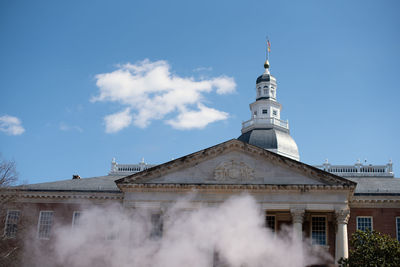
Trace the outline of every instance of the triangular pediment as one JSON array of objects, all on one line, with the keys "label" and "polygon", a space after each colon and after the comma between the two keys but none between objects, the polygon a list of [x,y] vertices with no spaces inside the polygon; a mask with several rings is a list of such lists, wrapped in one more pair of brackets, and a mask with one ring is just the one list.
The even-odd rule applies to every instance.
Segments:
[{"label": "triangular pediment", "polygon": [[228,141],[206,149],[185,156],[118,180],[116,182],[118,186],[130,184],[185,184],[206,185],[210,184],[249,185],[307,185],[352,186],[356,184],[344,178],[339,177],[305,164],[235,139]]}]

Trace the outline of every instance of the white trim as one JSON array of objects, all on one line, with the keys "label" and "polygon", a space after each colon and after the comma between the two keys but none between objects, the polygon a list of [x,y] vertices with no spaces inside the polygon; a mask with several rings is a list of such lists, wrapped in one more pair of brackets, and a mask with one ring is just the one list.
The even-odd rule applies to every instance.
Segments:
[{"label": "white trim", "polygon": [[51,228],[53,224],[54,212],[53,210],[41,210],[39,214],[38,222],[37,227],[37,238],[40,239],[45,240],[49,240],[50,238],[51,237],[46,238],[44,237],[40,237],[40,232],[39,234],[40,228],[40,221],[42,214],[42,213],[47,212],[51,212],[52,214],[52,221],[50,226],[50,230],[51,232]]},{"label": "white trim", "polygon": [[11,239],[15,239],[17,234],[16,232],[15,236],[7,236],[6,229],[7,231],[7,226],[9,218],[9,213],[12,212],[18,212],[18,219],[16,223],[18,228],[19,218],[20,220],[20,214],[21,214],[20,210],[7,210],[6,220],[5,223],[4,228],[4,232],[3,232],[5,237]]},{"label": "white trim", "polygon": [[[328,220],[327,215],[311,215],[310,226],[310,236],[312,245],[316,246],[327,247],[329,243],[328,236],[329,238],[328,231]],[[324,217],[325,219],[325,239],[326,243],[321,245],[322,244],[313,244],[312,233],[313,233],[312,228],[312,218],[314,217]]]},{"label": "white trim", "polygon": [[400,243],[400,234],[399,230],[400,226],[400,216],[395,217],[396,221],[395,220],[396,224],[396,238]]},{"label": "white trim", "polygon": [[76,225],[75,224],[76,216],[75,218],[76,214],[79,214],[80,217],[82,215],[82,211],[75,211],[73,212],[72,221],[72,227],[73,229]]},{"label": "white trim", "polygon": [[[150,239],[158,239],[163,237],[164,233],[164,215],[162,211],[158,211],[160,212],[154,212],[150,214],[150,222],[151,226],[150,231]],[[157,221],[152,218],[155,218],[158,217]]]},{"label": "white trim", "polygon": [[356,216],[356,230],[360,230],[359,227],[358,217],[359,218],[370,218],[371,220],[371,230],[372,232],[374,228],[373,225],[373,216]]}]

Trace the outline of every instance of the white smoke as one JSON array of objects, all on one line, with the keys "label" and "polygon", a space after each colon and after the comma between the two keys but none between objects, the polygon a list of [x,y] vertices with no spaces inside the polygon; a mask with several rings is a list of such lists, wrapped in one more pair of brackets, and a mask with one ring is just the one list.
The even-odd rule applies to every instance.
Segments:
[{"label": "white smoke", "polygon": [[152,225],[152,210],[136,209],[128,210],[118,205],[113,205],[106,208],[98,207],[84,210],[77,226],[73,228],[69,225],[56,230],[53,256],[36,254],[35,259],[51,258],[52,266],[67,266],[82,267],[93,266],[100,267],[104,266],[117,267],[153,267],[157,266],[170,267],[210,267],[214,266],[245,267],[278,267],[283,266],[299,267],[324,262],[330,258],[326,254],[314,251],[308,244],[294,240],[288,230],[282,231],[277,235],[265,227],[265,216],[253,198],[247,195],[242,195],[230,198],[219,206],[204,206],[189,210],[192,203],[187,199],[178,202],[163,211],[163,232],[161,237],[154,235],[154,219]]}]

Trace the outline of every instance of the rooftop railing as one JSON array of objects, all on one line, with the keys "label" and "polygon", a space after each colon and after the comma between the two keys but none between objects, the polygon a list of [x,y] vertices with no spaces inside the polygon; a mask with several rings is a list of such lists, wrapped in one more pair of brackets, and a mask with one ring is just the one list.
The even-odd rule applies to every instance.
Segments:
[{"label": "rooftop railing", "polygon": [[137,164],[118,164],[114,158],[111,164],[111,171],[108,173],[111,175],[124,175],[133,174],[138,172],[143,171],[152,167],[156,166],[156,164],[148,164],[143,161]]},{"label": "rooftop railing", "polygon": [[322,170],[335,174],[339,176],[348,177],[394,177],[394,176],[391,160],[388,164],[384,165],[374,165],[370,164],[368,165],[364,165],[359,162],[353,165],[332,165],[326,162],[322,165],[314,166]]},{"label": "rooftop railing", "polygon": [[242,129],[244,129],[249,128],[254,126],[263,127],[271,126],[272,125],[281,127],[285,129],[289,129],[289,125],[288,121],[284,121],[273,117],[263,118],[258,118],[256,117],[244,122],[242,122]]}]

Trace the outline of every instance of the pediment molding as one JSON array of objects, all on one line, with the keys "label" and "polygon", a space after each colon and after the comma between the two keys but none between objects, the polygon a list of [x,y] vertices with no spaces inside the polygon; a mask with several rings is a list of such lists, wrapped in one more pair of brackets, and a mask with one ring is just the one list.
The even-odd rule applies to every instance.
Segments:
[{"label": "pediment molding", "polygon": [[[212,159],[218,156],[232,151],[236,151],[271,162],[271,163],[294,171],[321,182],[329,186],[342,186],[348,188],[355,189],[356,183],[351,181],[303,163],[243,142],[236,139],[233,139],[222,143],[202,150],[151,168],[146,170],[123,178],[116,181],[117,186],[121,188],[131,184],[142,184],[151,183],[151,180],[179,170],[192,167],[206,160]],[[247,179],[251,181],[252,175],[252,171],[250,167],[237,162],[222,162],[214,172],[214,177],[217,181],[226,179],[227,178],[241,180]],[[234,170],[229,172],[229,164]],[[204,187],[207,183],[201,185]],[[167,183],[165,186],[169,186]]]}]

